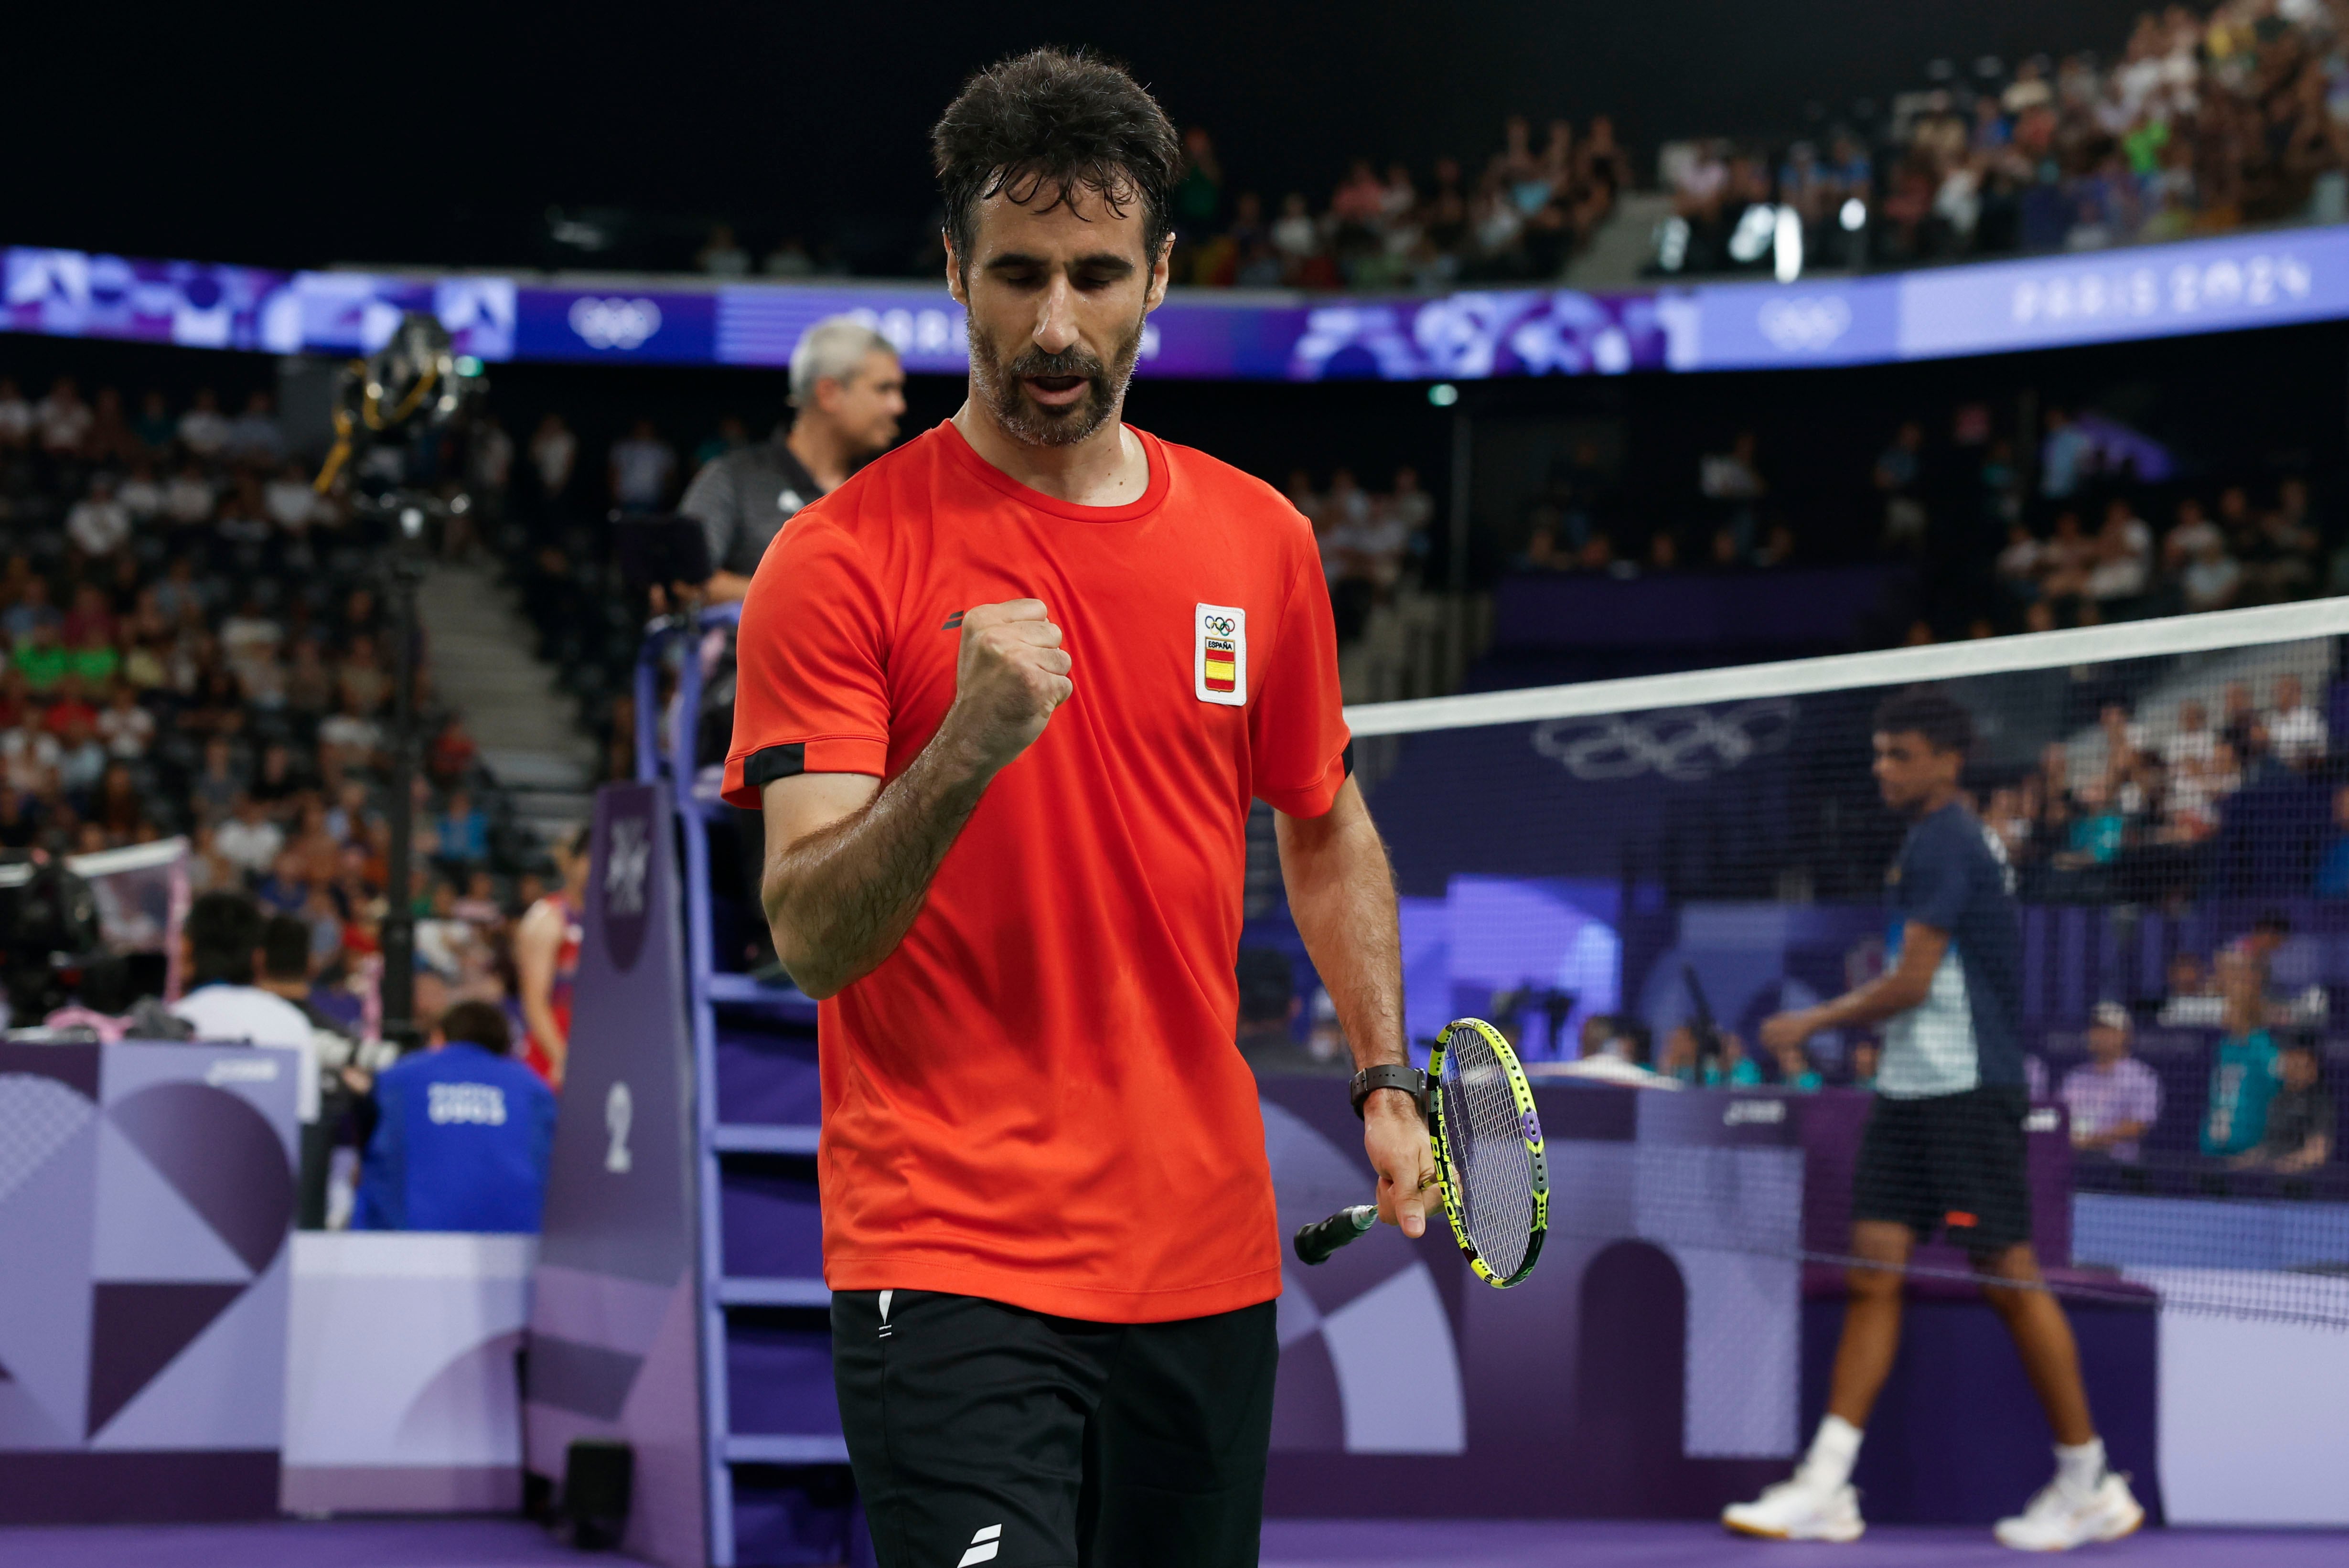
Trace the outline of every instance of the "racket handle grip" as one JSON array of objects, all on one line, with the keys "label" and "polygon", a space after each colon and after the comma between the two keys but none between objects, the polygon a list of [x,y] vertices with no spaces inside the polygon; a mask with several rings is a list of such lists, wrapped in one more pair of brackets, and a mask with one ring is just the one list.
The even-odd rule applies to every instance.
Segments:
[{"label": "racket handle grip", "polygon": [[1373,1205],[1357,1205],[1340,1211],[1326,1219],[1302,1227],[1295,1235],[1293,1245],[1298,1259],[1309,1265],[1320,1264],[1341,1247],[1366,1233],[1377,1220],[1377,1211]]}]

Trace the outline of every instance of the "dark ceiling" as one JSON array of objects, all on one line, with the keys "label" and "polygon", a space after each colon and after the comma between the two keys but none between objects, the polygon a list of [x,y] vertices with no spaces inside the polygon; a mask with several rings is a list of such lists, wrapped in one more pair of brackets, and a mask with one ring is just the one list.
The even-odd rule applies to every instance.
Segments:
[{"label": "dark ceiling", "polygon": [[885,256],[916,242],[930,208],[924,132],[962,77],[994,57],[1040,42],[1085,43],[1128,60],[1179,121],[1214,129],[1236,188],[1306,189],[1319,201],[1350,154],[1426,161],[1447,150],[1477,160],[1495,145],[1501,116],[1612,113],[1639,147],[1690,133],[1788,134],[1849,113],[1853,100],[1923,84],[1927,60],[2119,46],[2141,0],[1971,0],[1965,5],[1885,5],[1882,0],[1653,0],[1633,6],[1460,0],[1437,7],[1386,0],[1311,6],[1201,1],[1168,8],[1019,9],[672,0],[666,5],[428,4],[370,7],[46,6],[11,15],[0,241],[285,265],[339,260],[523,265],[538,260],[547,208],[621,207],[665,216],[683,231],[716,216],[735,219],[759,244],[784,232],[836,237]]}]

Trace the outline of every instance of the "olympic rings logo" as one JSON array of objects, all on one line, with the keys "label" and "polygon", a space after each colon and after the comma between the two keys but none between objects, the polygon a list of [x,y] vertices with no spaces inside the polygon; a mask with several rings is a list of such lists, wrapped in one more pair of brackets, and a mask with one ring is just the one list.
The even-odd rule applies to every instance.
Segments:
[{"label": "olympic rings logo", "polygon": [[1845,335],[1853,322],[1849,305],[1840,296],[1827,294],[1787,300],[1772,299],[1763,306],[1756,322],[1760,331],[1775,346],[1790,353],[1813,352],[1826,349]]},{"label": "olympic rings logo", "polygon": [[1787,748],[1799,708],[1791,697],[1750,700],[1719,712],[1694,707],[1644,715],[1551,720],[1537,726],[1531,739],[1536,752],[1557,760],[1574,779],[1594,782],[1627,779],[1651,772],[1676,782],[1701,782],[1757,757]]},{"label": "olympic rings logo", "polygon": [[1218,636],[1227,636],[1235,630],[1236,623],[1229,617],[1216,616],[1204,618],[1202,624],[1205,630]]},{"label": "olympic rings logo", "polygon": [[627,350],[637,348],[659,330],[663,317],[656,302],[648,298],[602,298],[584,296],[574,299],[566,317],[571,327],[591,348]]}]

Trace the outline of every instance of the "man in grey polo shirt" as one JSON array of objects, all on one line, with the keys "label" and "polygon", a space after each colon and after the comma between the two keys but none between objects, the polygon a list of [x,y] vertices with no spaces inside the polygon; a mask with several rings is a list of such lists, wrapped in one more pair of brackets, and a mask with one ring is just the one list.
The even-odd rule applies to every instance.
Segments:
[{"label": "man in grey polo shirt", "polygon": [[905,376],[897,354],[881,335],[851,316],[840,315],[821,320],[801,335],[790,361],[790,400],[794,412],[787,432],[711,460],[695,477],[678,508],[680,514],[698,520],[707,533],[713,574],[702,591],[709,603],[740,602],[767,547],[792,513],[844,481],[858,466],[895,443],[905,407]]},{"label": "man in grey polo shirt", "polygon": [[[706,603],[740,602],[768,546],[796,511],[844,482],[858,467],[895,443],[905,407],[904,371],[895,348],[873,328],[845,315],[824,318],[802,332],[791,356],[789,377],[792,418],[772,438],[714,459],[698,471],[678,506],[680,514],[700,521],[708,539],[712,575],[699,591]],[[706,684],[697,724],[697,749],[706,760],[722,758],[731,734],[735,676],[730,646],[728,655]],[[764,855],[763,822],[759,811],[734,810],[740,883],[734,892],[755,910]],[[741,955],[748,965],[761,972],[773,966],[765,921],[750,920],[752,951]]]}]

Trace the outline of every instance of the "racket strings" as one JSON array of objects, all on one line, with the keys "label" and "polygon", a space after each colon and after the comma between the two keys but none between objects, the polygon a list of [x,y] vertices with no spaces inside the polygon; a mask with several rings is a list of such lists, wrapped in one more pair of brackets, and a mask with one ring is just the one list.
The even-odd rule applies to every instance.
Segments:
[{"label": "racket strings", "polygon": [[1456,1030],[1444,1057],[1439,1086],[1447,1170],[1466,1238],[1486,1266],[1506,1278],[1523,1265],[1533,1238],[1532,1155],[1526,1146],[1522,1119],[1506,1070],[1480,1033]]}]

